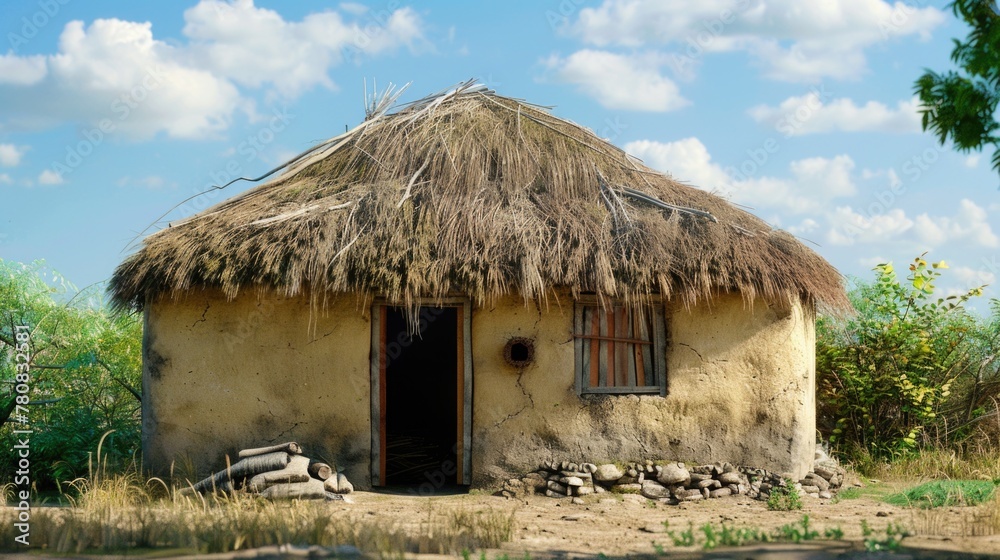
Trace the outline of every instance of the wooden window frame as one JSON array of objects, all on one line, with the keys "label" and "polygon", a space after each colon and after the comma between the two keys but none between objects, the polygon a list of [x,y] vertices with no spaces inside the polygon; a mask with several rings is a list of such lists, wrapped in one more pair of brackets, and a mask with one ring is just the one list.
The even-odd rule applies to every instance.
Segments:
[{"label": "wooden window frame", "polygon": [[[667,329],[664,309],[662,303],[656,302],[646,307],[646,311],[652,314],[652,330],[650,342],[653,365],[652,370],[655,376],[655,384],[648,384],[641,386],[590,386],[590,371],[584,372],[585,339],[616,340],[613,335],[609,336],[584,335],[584,312],[586,308],[602,307],[602,303],[595,297],[584,297],[575,301],[573,332],[575,355],[576,391],[578,395],[597,394],[619,394],[658,395],[665,398],[667,392],[666,369],[666,349]],[[620,302],[611,301],[604,304],[605,310],[623,306]],[[626,306],[627,313],[633,311]],[[636,344],[631,343],[633,350]],[[627,343],[632,341],[622,339]]]}]

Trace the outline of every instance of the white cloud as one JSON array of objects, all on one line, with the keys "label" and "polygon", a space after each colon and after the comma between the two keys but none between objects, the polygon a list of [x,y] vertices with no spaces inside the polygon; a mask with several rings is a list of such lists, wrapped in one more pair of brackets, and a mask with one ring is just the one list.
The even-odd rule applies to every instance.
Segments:
[{"label": "white cloud", "polygon": [[894,208],[886,212],[872,215],[863,214],[848,206],[837,207],[828,217],[830,228],[826,236],[828,241],[834,245],[875,244],[905,241],[925,249],[940,247],[950,243],[988,247],[1000,247],[1000,239],[992,230],[986,211],[970,200],[962,199],[957,212],[954,216],[932,216],[925,212],[913,218],[908,217],[903,209]]},{"label": "white cloud", "polygon": [[45,57],[38,55],[20,57],[12,53],[0,56],[0,84],[11,84],[24,86],[36,84],[44,78],[47,72]]},{"label": "white cloud", "polygon": [[912,229],[914,224],[913,220],[907,217],[903,209],[895,208],[883,213],[870,216],[864,215],[856,211],[850,206],[839,206],[826,218],[830,225],[826,237],[828,242],[835,245],[853,245],[857,243],[877,243],[887,241],[896,238]]},{"label": "white cloud", "polygon": [[587,43],[603,47],[614,45],[632,48],[659,45],[675,50],[681,58],[695,61],[708,52],[746,52],[770,78],[792,81],[814,81],[826,77],[841,79],[859,78],[866,69],[865,50],[881,42],[898,37],[911,36],[927,39],[931,31],[947,19],[942,11],[934,7],[917,7],[901,2],[890,3],[884,0],[829,0],[822,2],[803,2],[799,0],[770,0],[766,2],[746,0],[605,0],[599,7],[582,9],[578,17],[567,30]]},{"label": "white cloud", "polygon": [[63,177],[57,172],[48,169],[41,172],[37,179],[38,183],[42,185],[57,185],[65,183]]},{"label": "white cloud", "polygon": [[977,167],[980,160],[980,154],[973,154],[968,156],[964,159],[964,163],[966,167],[973,168]]},{"label": "white cloud", "polygon": [[145,138],[161,132],[176,138],[210,138],[227,128],[236,110],[255,116],[253,102],[242,96],[239,88],[264,89],[269,96],[292,97],[314,86],[335,87],[327,72],[347,57],[372,56],[405,46],[413,48],[423,41],[423,24],[414,10],[405,7],[386,14],[359,14],[356,4],[345,5],[345,12],[358,18],[348,23],[340,13],[332,11],[310,14],[299,21],[287,21],[275,11],[255,7],[252,0],[203,0],[185,12],[184,41],[155,39],[151,23],[99,18],[88,25],[80,21],[69,21],[61,32],[57,53],[45,55],[0,55],[0,125],[10,130],[35,130],[68,122],[95,128],[103,121],[127,136]]},{"label": "white cloud", "polygon": [[817,221],[811,218],[806,218],[797,225],[788,226],[787,231],[795,235],[801,235],[808,234],[819,229],[820,225]]},{"label": "white cloud", "polygon": [[0,184],[11,184],[14,182],[13,181],[9,174],[4,173],[0,173]]},{"label": "white cloud", "polygon": [[933,217],[926,213],[918,215],[915,220],[916,226],[915,231],[919,239],[934,246],[953,241],[969,241],[977,245],[988,247],[995,247],[1000,246],[1000,239],[993,232],[988,220],[987,211],[969,199],[961,199],[959,206],[959,212],[953,217]]},{"label": "white cloud", "polygon": [[702,142],[694,136],[677,141],[664,143],[647,140],[629,142],[622,148],[628,153],[640,158],[649,166],[669,174],[675,179],[710,191],[729,183],[732,179],[719,165],[711,161],[711,156]]},{"label": "white cloud", "polygon": [[0,166],[9,167],[13,167],[18,166],[25,151],[23,148],[22,148],[12,144],[0,144]]},{"label": "white cloud", "polygon": [[647,140],[630,142],[624,146],[625,151],[642,159],[650,166],[670,174],[677,179],[710,191],[717,191],[737,202],[757,208],[766,207],[796,213],[814,212],[826,208],[831,200],[851,196],[857,192],[852,175],[854,161],[848,155],[839,155],[832,158],[808,158],[792,162],[789,167],[790,177],[755,176],[745,177],[737,170],[713,163],[706,147],[695,137],[668,143],[663,143]]},{"label": "white cloud", "polygon": [[996,281],[996,277],[995,273],[985,268],[976,269],[964,266],[952,267],[948,272],[951,277],[967,289],[959,291],[963,294],[969,289],[988,284],[993,285]]},{"label": "white cloud", "polygon": [[656,56],[626,56],[598,50],[582,50],[574,53],[567,58],[551,57],[546,64],[555,70],[554,75],[557,80],[573,84],[607,108],[661,112],[676,110],[690,103],[680,95],[678,87],[673,81],[661,74]]},{"label": "white cloud", "polygon": [[761,105],[752,108],[747,112],[755,121],[772,127],[786,136],[794,136],[839,131],[853,132],[858,131],[872,131],[906,133],[921,131],[920,116],[917,110],[919,103],[916,99],[898,102],[895,109],[888,107],[880,102],[869,101],[860,107],[850,98],[841,98],[825,103],[817,92],[811,92],[806,95],[788,98],[776,107]]},{"label": "white cloud", "polygon": [[[256,88],[267,84],[282,94],[292,96],[317,85],[333,89],[334,85],[328,74],[328,69],[345,59],[363,55],[373,55],[403,47],[416,48],[423,40],[422,23],[416,12],[409,8],[397,9],[387,16],[373,17],[349,23],[337,12],[327,11],[308,15],[300,22],[287,21],[275,11],[256,7],[251,0],[237,0],[231,3],[217,0],[204,0],[185,12],[184,34],[191,39],[193,53],[215,73],[227,77],[244,86]],[[363,15],[357,4],[342,5],[345,11],[359,17]]]}]

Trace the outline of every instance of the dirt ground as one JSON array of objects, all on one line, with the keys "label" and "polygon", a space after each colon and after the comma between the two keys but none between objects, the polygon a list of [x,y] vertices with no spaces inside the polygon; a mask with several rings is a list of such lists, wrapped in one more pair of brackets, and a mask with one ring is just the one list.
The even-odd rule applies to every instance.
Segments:
[{"label": "dirt ground", "polygon": [[[406,525],[423,516],[430,509],[437,511],[455,509],[514,511],[516,521],[514,539],[486,556],[492,558],[505,554],[512,558],[523,557],[526,552],[533,558],[591,556],[602,554],[609,556],[653,555],[656,542],[670,554],[700,551],[700,547],[680,548],[674,546],[663,525],[668,520],[671,531],[680,532],[691,524],[696,530],[708,522],[720,529],[723,522],[730,526],[757,528],[770,531],[783,525],[801,522],[803,514],[809,515],[810,525],[822,534],[826,528],[840,527],[844,533],[843,541],[852,541],[855,550],[862,547],[862,519],[883,538],[887,524],[906,526],[912,534],[904,539],[903,544],[908,549],[964,552],[1000,556],[1000,527],[990,529],[982,523],[973,528],[976,507],[943,508],[927,511],[889,505],[870,495],[849,499],[827,500],[803,497],[803,510],[786,512],[769,511],[764,502],[738,496],[672,505],[653,502],[638,495],[616,495],[608,494],[589,496],[586,504],[576,505],[567,500],[533,496],[518,500],[485,495],[461,494],[428,498],[380,493],[359,492],[352,495],[353,503],[342,506],[358,513],[364,512],[389,522]],[[822,546],[852,544],[823,542]],[[984,532],[998,534],[969,535]],[[772,544],[765,547],[782,549]]]}]

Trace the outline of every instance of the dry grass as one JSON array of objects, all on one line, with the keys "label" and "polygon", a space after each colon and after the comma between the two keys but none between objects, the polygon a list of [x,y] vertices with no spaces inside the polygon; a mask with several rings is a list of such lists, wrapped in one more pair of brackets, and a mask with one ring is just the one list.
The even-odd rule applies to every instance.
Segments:
[{"label": "dry grass", "polygon": [[[406,552],[457,554],[463,551],[497,547],[514,536],[514,514],[510,511],[449,509],[438,511],[430,501],[426,513],[418,522],[403,525],[354,511],[343,502],[270,502],[255,496],[240,493],[226,497],[179,496],[156,478],[145,483],[134,473],[74,481],[74,496],[68,498],[72,507],[33,508],[31,515],[31,546],[61,553],[117,553],[142,549],[167,549],[177,552],[214,553],[285,544],[331,546],[350,545],[366,552],[394,555]],[[0,549],[14,550],[13,510],[7,509],[0,516]]]},{"label": "dry grass", "polygon": [[[142,248],[118,267],[109,286],[116,306],[139,308],[154,300],[203,286],[218,288],[232,298],[242,291],[310,294],[314,306],[324,306],[331,295],[346,293],[385,297],[392,303],[410,306],[420,297],[441,298],[460,292],[483,306],[511,293],[544,303],[556,287],[621,299],[629,304],[648,302],[654,293],[690,305],[721,292],[739,292],[749,301],[758,296],[779,300],[798,297],[834,309],[848,308],[839,272],[793,237],[716,196],[653,171],[583,127],[555,117],[539,107],[479,89],[463,89],[385,115],[378,114],[350,132],[322,144],[279,177],[146,238]],[[658,200],[644,201],[629,188]]]},{"label": "dry grass", "polygon": [[[315,502],[271,503],[255,497],[238,496],[201,503],[197,498],[168,501],[151,501],[122,508],[88,498],[85,505],[69,508],[36,508],[32,513],[31,546],[64,553],[101,552],[105,553],[151,549],[188,550],[201,553],[221,552],[284,544],[325,546],[352,545],[366,552],[391,554],[405,552],[456,554],[462,551],[496,547],[512,538],[514,526],[512,514],[498,511],[429,511],[426,518],[414,527],[405,527],[372,517],[348,511],[331,503]],[[13,523],[5,519],[0,530],[0,537],[7,546],[13,546]]]},{"label": "dry grass", "polygon": [[947,479],[952,480],[1000,480],[1000,450],[992,449],[963,453],[947,450],[925,450],[901,457],[891,463],[878,462],[862,460],[851,466],[865,477],[889,481],[912,481],[916,478],[923,481]]}]

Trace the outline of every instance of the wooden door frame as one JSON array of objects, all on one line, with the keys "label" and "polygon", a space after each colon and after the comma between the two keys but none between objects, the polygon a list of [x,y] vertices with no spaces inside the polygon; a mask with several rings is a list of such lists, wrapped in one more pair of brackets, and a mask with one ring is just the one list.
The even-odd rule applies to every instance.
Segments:
[{"label": "wooden door frame", "polygon": [[[456,360],[458,380],[457,389],[457,472],[455,481],[460,484],[471,484],[472,385],[471,304],[467,298],[446,298],[442,300],[421,300],[417,303],[422,307],[444,307],[457,309],[457,353]],[[385,326],[387,309],[395,306],[376,299],[371,308],[372,325],[371,340],[371,476],[372,486],[384,486],[386,482],[386,459],[385,406],[386,397],[384,356],[386,352]]]}]

